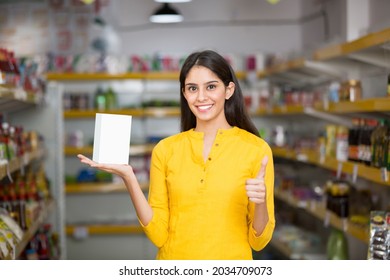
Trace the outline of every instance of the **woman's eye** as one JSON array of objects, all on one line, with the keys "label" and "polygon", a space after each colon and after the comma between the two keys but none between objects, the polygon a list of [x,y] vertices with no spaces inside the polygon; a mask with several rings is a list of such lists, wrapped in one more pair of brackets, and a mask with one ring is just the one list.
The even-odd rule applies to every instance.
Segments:
[{"label": "woman's eye", "polygon": [[214,89],[217,87],[214,85],[209,85],[208,88],[210,90]]},{"label": "woman's eye", "polygon": [[194,92],[198,89],[194,86],[189,86],[187,89],[188,92]]}]

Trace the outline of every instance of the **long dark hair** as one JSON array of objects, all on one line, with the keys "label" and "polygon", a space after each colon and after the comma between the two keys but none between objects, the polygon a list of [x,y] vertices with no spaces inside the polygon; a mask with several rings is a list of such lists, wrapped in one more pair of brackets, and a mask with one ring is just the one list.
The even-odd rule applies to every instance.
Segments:
[{"label": "long dark hair", "polygon": [[235,74],[230,64],[219,54],[210,50],[206,50],[199,52],[195,52],[189,55],[182,66],[180,74],[180,92],[181,114],[181,131],[185,131],[196,127],[196,118],[190,109],[186,100],[183,94],[183,92],[185,85],[185,80],[189,72],[194,65],[202,66],[207,68],[217,75],[221,79],[225,86],[228,86],[231,81],[235,84],[235,93],[227,100],[225,100],[224,109],[227,122],[232,126],[236,126],[249,132],[257,136],[259,136],[258,130],[250,118],[245,106],[243,94]]}]

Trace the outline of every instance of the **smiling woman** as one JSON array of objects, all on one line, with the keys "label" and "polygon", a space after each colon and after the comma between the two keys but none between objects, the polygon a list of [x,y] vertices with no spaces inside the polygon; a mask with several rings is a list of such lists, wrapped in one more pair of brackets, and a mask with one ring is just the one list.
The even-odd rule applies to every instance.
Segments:
[{"label": "smiling woman", "polygon": [[[256,127],[252,123],[245,110],[243,97],[239,84],[231,67],[223,57],[214,51],[204,51],[190,54],[184,63],[180,73],[181,117],[182,132],[163,139],[153,148],[150,170],[150,184],[148,200],[144,196],[131,166],[110,164],[98,164],[79,154],[80,161],[93,167],[119,175],[124,181],[136,210],[139,221],[147,236],[158,248],[157,259],[252,259],[252,250],[262,250],[271,240],[275,225],[273,197],[274,175],[272,152],[267,143],[258,136]],[[225,250],[229,243],[229,251]]]}]

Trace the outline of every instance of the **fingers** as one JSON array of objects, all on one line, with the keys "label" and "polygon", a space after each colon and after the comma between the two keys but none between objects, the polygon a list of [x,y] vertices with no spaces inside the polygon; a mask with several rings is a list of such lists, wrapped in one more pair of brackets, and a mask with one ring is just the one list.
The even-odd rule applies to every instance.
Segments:
[{"label": "fingers", "polygon": [[264,180],[266,169],[266,167],[268,163],[268,156],[264,156],[264,158],[262,160],[259,172],[257,176],[257,178],[262,179]]},{"label": "fingers", "polygon": [[268,163],[268,158],[269,157],[265,156],[262,160],[259,172],[256,178],[251,178],[246,180],[246,192],[249,199],[251,201],[257,204],[265,203],[266,197],[265,175],[266,171],[266,167]]},{"label": "fingers", "polygon": [[92,167],[96,167],[97,163],[96,165],[96,162],[93,161],[87,157],[81,154],[78,154],[77,156],[80,160],[83,163],[91,166]]}]

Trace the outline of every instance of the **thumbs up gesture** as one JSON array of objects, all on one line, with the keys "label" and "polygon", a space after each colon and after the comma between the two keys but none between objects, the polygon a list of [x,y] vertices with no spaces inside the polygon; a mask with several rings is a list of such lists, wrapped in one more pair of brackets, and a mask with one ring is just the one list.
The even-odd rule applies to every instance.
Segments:
[{"label": "thumbs up gesture", "polygon": [[256,178],[254,178],[246,180],[246,192],[249,199],[251,201],[257,204],[261,204],[265,203],[266,199],[265,173],[267,164],[268,162],[268,158],[266,155],[262,160],[260,169],[258,174]]}]

